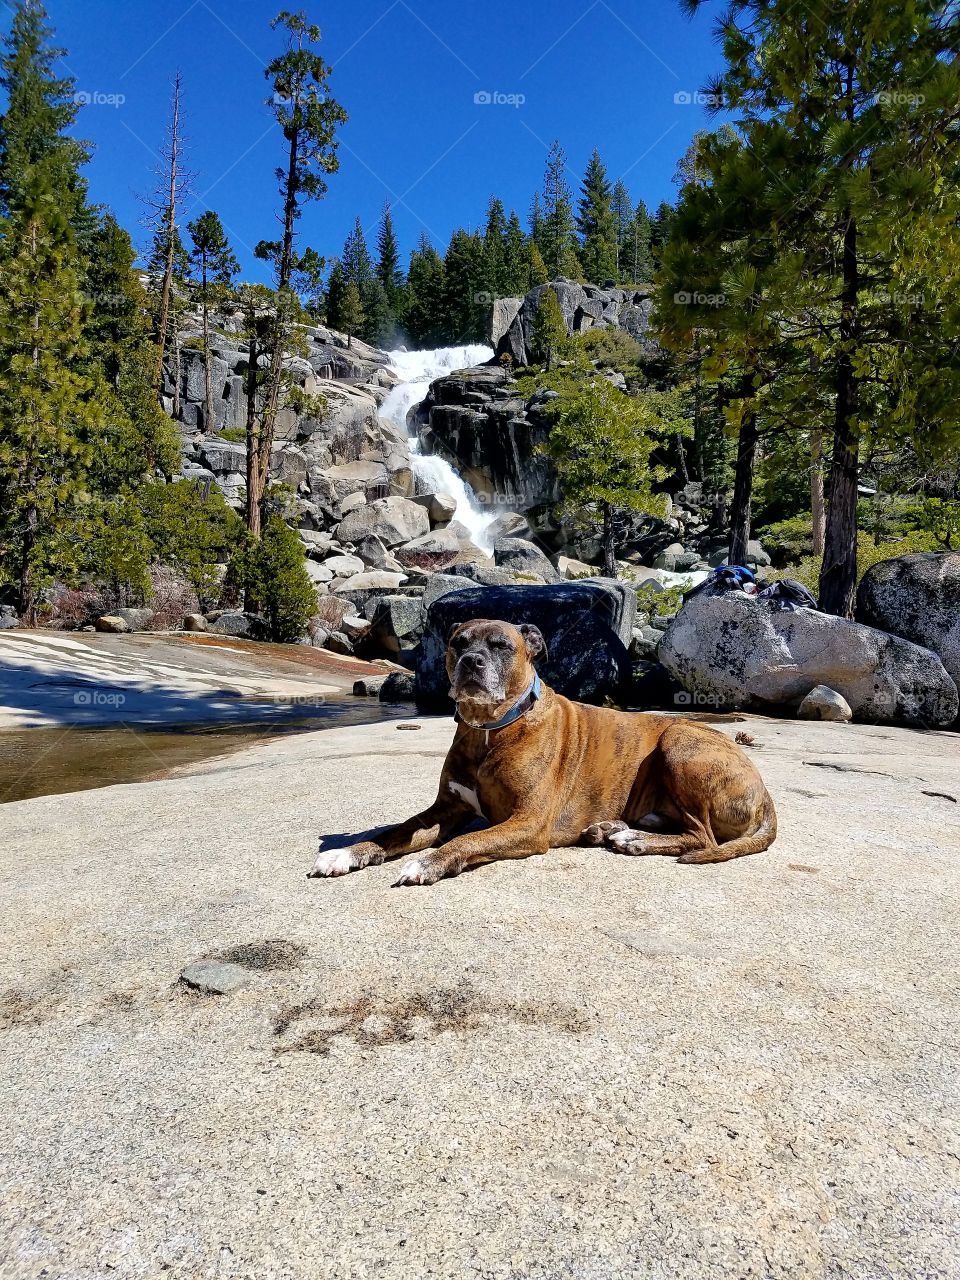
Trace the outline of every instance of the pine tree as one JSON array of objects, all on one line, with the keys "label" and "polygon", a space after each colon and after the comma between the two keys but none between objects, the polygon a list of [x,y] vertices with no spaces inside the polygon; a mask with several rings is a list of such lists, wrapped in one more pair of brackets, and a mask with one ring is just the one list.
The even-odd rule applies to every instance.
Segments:
[{"label": "pine tree", "polygon": [[155,332],[154,388],[158,396],[162,394],[164,360],[170,346],[174,352],[172,379],[174,387],[174,414],[179,413],[179,328],[177,322],[177,285],[185,280],[189,273],[189,258],[182,243],[178,227],[179,212],[185,196],[187,180],[182,163],[183,138],[181,116],[182,78],[179,70],[174,77],[170,120],[161,152],[164,167],[158,175],[160,186],[158,193],[150,202],[155,230],[148,270],[160,279],[156,309]]},{"label": "pine tree", "polygon": [[352,347],[352,339],[363,328],[365,321],[364,309],[359,288],[353,279],[345,281],[343,290],[338,319],[340,329],[348,335],[348,349]]},{"label": "pine tree", "polygon": [[400,264],[400,257],[389,204],[385,202],[377,237],[377,262],[375,268],[375,275],[383,292],[386,304],[386,321],[382,334],[378,336],[378,340],[395,337],[400,317],[404,308],[404,279]]},{"label": "pine tree", "polygon": [[136,254],[129,235],[110,213],[104,213],[89,242],[84,291],[88,304],[85,310],[82,368],[99,376],[109,389],[105,437],[96,461],[96,485],[106,495],[141,484],[144,474],[157,471],[170,476],[179,466],[179,437],[173,422],[162,410],[153,391],[153,343],[149,316],[152,299],[146,292],[134,267]]},{"label": "pine tree", "polygon": [[628,258],[630,281],[635,284],[650,283],[655,273],[655,267],[651,250],[652,225],[645,204],[642,199],[637,205],[628,233],[626,250]]},{"label": "pine tree", "polygon": [[546,287],[534,317],[531,338],[531,351],[535,358],[543,362],[547,371],[551,369],[555,358],[563,354],[569,345],[569,339],[563,314],[554,288]]},{"label": "pine tree", "polygon": [[226,300],[235,275],[239,270],[239,264],[230,246],[220,218],[214,211],[208,210],[186,227],[193,242],[192,263],[199,273],[205,376],[205,430],[215,432],[217,428],[215,417],[212,372],[212,357],[209,338],[209,307]]},{"label": "pine tree", "polygon": [[357,217],[353,228],[346,239],[340,261],[346,281],[355,283],[361,296],[368,292],[374,278],[374,269],[360,218]]},{"label": "pine tree", "polygon": [[508,222],[505,237],[504,260],[504,288],[506,296],[523,296],[529,287],[529,257],[526,238],[516,211],[512,210]]},{"label": "pine tree", "polygon": [[[858,467],[862,439],[866,434],[912,436],[928,451],[955,437],[956,363],[950,351],[957,335],[949,313],[941,309],[944,279],[957,279],[957,253],[943,228],[957,217],[956,105],[960,97],[960,70],[954,53],[960,22],[954,8],[929,0],[901,7],[874,0],[841,6],[818,4],[814,22],[808,12],[751,0],[735,0],[722,26],[728,67],[710,91],[732,113],[754,161],[777,154],[776,188],[782,199],[777,228],[781,272],[776,301],[783,308],[784,329],[807,354],[806,368],[791,381],[797,398],[805,389],[811,405],[831,400],[833,442],[825,549],[820,581],[820,606],[841,616],[851,613],[856,580]],[[928,268],[933,248],[941,257],[936,274]],[[924,300],[919,306],[909,301],[915,287]]]},{"label": "pine tree", "polygon": [[411,255],[408,273],[407,306],[404,321],[414,346],[429,348],[439,345],[444,339],[443,321],[446,298],[444,262],[424,234]]},{"label": "pine tree", "polygon": [[565,155],[558,141],[554,141],[549,150],[543,185],[543,223],[541,251],[550,279],[565,275],[576,276],[580,272],[575,249],[575,226],[570,189],[566,180],[566,162]]},{"label": "pine tree", "polygon": [[593,509],[599,511],[605,572],[610,577],[616,577],[616,540],[614,515],[620,509],[657,513],[663,510],[663,498],[653,492],[653,484],[664,479],[666,474],[651,461],[655,448],[683,426],[674,394],[648,392],[639,397],[622,393],[603,377],[594,377],[575,395],[560,396],[544,450],[552,460],[558,476],[566,509],[579,516]]},{"label": "pine tree", "polygon": [[581,237],[579,259],[587,279],[600,285],[617,274],[617,228],[612,207],[612,192],[599,153],[595,148],[588,163],[581,189],[581,197],[578,208],[577,227]]},{"label": "pine tree", "polygon": [[628,244],[630,227],[633,219],[633,208],[629,193],[622,179],[618,179],[614,186],[611,200],[616,246],[616,270],[618,282],[629,278],[629,271],[627,265],[629,258]]},{"label": "pine tree", "polygon": [[332,329],[343,332],[342,320],[344,291],[347,283],[339,257],[332,262],[324,298],[324,321]]},{"label": "pine tree", "polygon": [[299,291],[316,291],[324,264],[312,248],[298,252],[298,225],[305,201],[321,199],[327,190],[325,178],[339,167],[335,132],[347,119],[346,113],[329,91],[330,69],[315,49],[320,39],[320,27],[308,23],[304,12],[281,11],[270,26],[285,30],[287,47],[264,68],[272,93],[267,101],[285,142],[284,166],[277,168],[283,232],[279,241],[261,241],[256,248],[257,256],[273,264],[276,287],[276,307],[270,343],[270,371],[261,421],[255,421],[247,439],[247,527],[253,539],[259,538],[276,420],[284,379],[284,358],[294,319],[300,312]]},{"label": "pine tree", "polygon": [[508,292],[508,276],[506,259],[507,247],[507,225],[504,207],[499,198],[491,197],[488,207],[485,227],[483,235],[483,291],[489,295],[491,299],[506,296]]},{"label": "pine tree", "polygon": [[87,148],[65,132],[74,125],[79,109],[74,78],[56,75],[56,64],[67,52],[52,45],[53,33],[42,0],[15,0],[10,31],[3,43],[4,51],[0,59],[0,86],[6,95],[6,110],[0,118],[0,215],[8,216],[26,203],[32,189],[33,173],[41,163],[79,245],[83,245],[96,220],[86,200],[87,186],[80,169],[90,159]]},{"label": "pine tree", "polygon": [[486,320],[489,308],[484,287],[485,247],[481,236],[458,229],[452,236],[444,260],[444,302],[442,314],[445,340],[454,344],[482,341],[486,334]]},{"label": "pine tree", "polygon": [[669,238],[674,209],[668,202],[664,201],[659,204],[651,222],[650,243],[650,250],[655,271],[661,265],[665,246]]},{"label": "pine tree", "polygon": [[17,582],[20,612],[34,624],[37,591],[57,562],[58,543],[73,507],[85,501],[86,481],[95,456],[98,436],[103,424],[103,405],[98,400],[99,381],[78,371],[78,359],[82,352],[83,311],[74,235],[68,219],[69,203],[58,200],[57,185],[63,171],[50,156],[40,159],[16,185],[15,205],[6,227],[0,264],[5,285],[0,304],[0,467],[0,548],[5,570]]},{"label": "pine tree", "polygon": [[524,293],[535,286],[547,283],[549,276],[542,255],[536,243],[531,239],[528,246],[527,277],[526,287],[519,292]]}]

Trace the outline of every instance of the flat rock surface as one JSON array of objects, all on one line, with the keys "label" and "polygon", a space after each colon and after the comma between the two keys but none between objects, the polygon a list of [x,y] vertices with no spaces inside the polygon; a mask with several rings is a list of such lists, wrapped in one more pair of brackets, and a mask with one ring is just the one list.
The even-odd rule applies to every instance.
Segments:
[{"label": "flat rock surface", "polygon": [[383,674],[390,667],[338,656],[309,646],[269,644],[222,636],[179,633],[116,635],[19,629],[0,635],[0,729],[71,725],[94,726],[127,723],[165,725],[300,718],[323,706],[325,696],[350,690],[358,675]]},{"label": "flat rock surface", "polygon": [[[430,800],[453,725],[428,719],[417,734],[386,724],[303,734],[208,763],[188,776],[0,805],[2,946],[0,978],[0,1275],[7,1277],[463,1277],[844,1280],[955,1278],[960,1270],[958,1092],[960,854],[960,739],[951,733],[750,719],[718,726],[731,735],[743,727],[779,808],[781,836],[768,853],[711,868],[582,848],[486,867],[430,889],[391,889],[391,865],[330,881],[307,881],[318,834],[350,833],[407,815]],[[247,968],[249,983],[229,996],[206,996],[178,982],[184,965],[203,956]]]}]

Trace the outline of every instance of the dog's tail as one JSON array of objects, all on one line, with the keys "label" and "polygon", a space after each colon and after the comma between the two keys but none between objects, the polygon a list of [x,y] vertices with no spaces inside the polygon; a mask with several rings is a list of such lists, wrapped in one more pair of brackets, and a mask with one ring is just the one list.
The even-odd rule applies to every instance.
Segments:
[{"label": "dog's tail", "polygon": [[777,834],[777,815],[770,793],[764,790],[764,805],[759,822],[754,831],[725,842],[689,852],[679,857],[678,862],[689,864],[699,864],[719,862],[764,851],[774,842]]}]

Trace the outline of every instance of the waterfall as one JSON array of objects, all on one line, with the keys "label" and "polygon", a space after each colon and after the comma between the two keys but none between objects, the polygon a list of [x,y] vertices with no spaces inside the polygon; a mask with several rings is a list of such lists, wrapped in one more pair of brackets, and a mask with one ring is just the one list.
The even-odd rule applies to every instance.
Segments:
[{"label": "waterfall", "polygon": [[[379,411],[380,416],[390,421],[407,433],[407,416],[410,410],[424,399],[433,380],[461,369],[476,366],[491,359],[494,353],[488,346],[473,344],[464,346],[417,351],[395,350],[389,352],[389,369],[401,380],[389,392]],[[486,531],[498,513],[484,508],[470,487],[448,462],[439,456],[421,454],[418,437],[408,435],[413,473],[426,491],[449,493],[457,502],[455,518],[469,530],[472,541],[488,553],[493,549]]]}]

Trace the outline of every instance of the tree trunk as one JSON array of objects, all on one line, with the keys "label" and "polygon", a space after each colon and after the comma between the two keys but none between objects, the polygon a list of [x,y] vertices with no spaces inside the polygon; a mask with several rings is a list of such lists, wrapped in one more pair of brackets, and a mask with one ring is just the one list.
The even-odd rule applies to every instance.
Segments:
[{"label": "tree trunk", "polygon": [[259,540],[261,529],[261,487],[259,466],[260,452],[260,430],[256,406],[257,392],[257,367],[258,351],[254,318],[251,323],[249,344],[247,386],[246,445],[247,527],[250,536],[255,540]]},{"label": "tree trunk", "polygon": [[294,237],[298,193],[297,160],[299,130],[293,130],[290,135],[284,206],[284,226],[277,282],[277,307],[273,334],[268,389],[263,416],[258,473],[258,502],[262,502],[268,476],[276,417],[279,406],[284,351],[288,327],[285,313],[289,302],[286,296],[292,277]]},{"label": "tree trunk", "polygon": [[205,370],[205,430],[216,432],[216,426],[214,414],[212,368],[212,359],[209,340],[209,324],[207,290],[207,274],[206,261],[204,260],[202,268],[202,286],[203,292],[202,317]]},{"label": "tree trunk", "polygon": [[813,531],[812,548],[814,557],[822,557],[825,543],[825,514],[824,481],[822,466],[823,449],[822,444],[822,433],[818,428],[810,431],[810,449],[811,459],[810,482],[812,521]]},{"label": "tree trunk", "polygon": [[616,578],[616,569],[615,546],[612,509],[609,503],[605,502],[602,505],[603,516],[602,545],[605,576],[612,578]]},{"label": "tree trunk", "polygon": [[858,382],[850,352],[857,333],[858,278],[857,229],[853,217],[848,211],[844,234],[842,266],[843,273],[842,308],[839,333],[840,353],[837,360],[834,434],[831,464],[829,505],[825,533],[825,546],[819,584],[820,606],[823,611],[843,617],[852,617],[856,582],[857,549],[858,439],[855,424],[858,402]]},{"label": "tree trunk", "polygon": [[[25,508],[19,581],[19,611],[27,626],[33,626],[36,620],[34,597],[32,555],[37,539],[39,518],[37,506],[32,503]],[[25,477],[25,484],[29,487],[36,483],[32,470]]]},{"label": "tree trunk", "polygon": [[728,560],[730,564],[745,564],[751,530],[751,517],[753,476],[758,435],[755,410],[749,409],[743,418],[738,435],[734,490],[730,514],[730,535]]},{"label": "tree trunk", "polygon": [[174,241],[176,230],[179,124],[181,77],[179,71],[174,78],[174,90],[169,174],[168,203],[166,213],[167,233],[166,259],[161,292],[161,299],[157,338],[157,349],[154,371],[154,390],[159,396],[162,386],[162,375],[170,313],[173,277],[174,251]]}]

